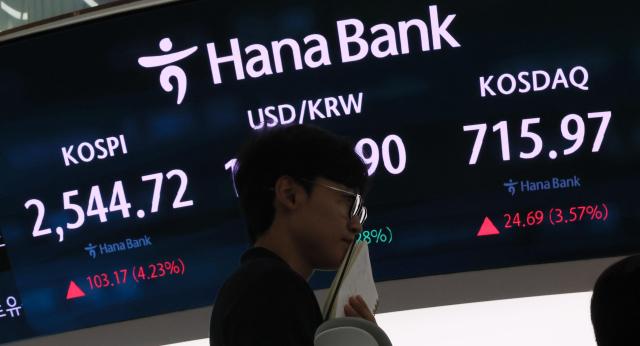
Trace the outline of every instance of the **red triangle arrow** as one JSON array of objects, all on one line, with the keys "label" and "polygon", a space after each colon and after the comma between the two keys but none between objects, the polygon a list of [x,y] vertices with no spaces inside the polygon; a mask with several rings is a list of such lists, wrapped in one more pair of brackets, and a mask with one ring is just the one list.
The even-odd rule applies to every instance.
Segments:
[{"label": "red triangle arrow", "polygon": [[76,283],[72,280],[69,285],[68,292],[66,298],[68,300],[83,297],[85,296],[85,293],[78,287]]},{"label": "red triangle arrow", "polygon": [[500,234],[499,230],[497,229],[491,220],[487,217],[486,216],[480,228],[480,229],[477,234],[478,237],[483,236],[496,235]]}]

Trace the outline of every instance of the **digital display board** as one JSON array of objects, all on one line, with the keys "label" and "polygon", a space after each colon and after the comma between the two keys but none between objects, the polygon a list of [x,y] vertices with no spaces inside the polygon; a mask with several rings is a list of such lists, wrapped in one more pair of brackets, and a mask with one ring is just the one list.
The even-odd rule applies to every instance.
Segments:
[{"label": "digital display board", "polygon": [[[365,201],[370,214],[359,240],[369,242],[375,279],[379,281],[492,268],[620,255],[640,250],[638,191],[640,151],[640,108],[637,98],[640,73],[640,43],[631,4],[625,2],[471,1],[411,1],[392,4],[384,1],[240,2],[185,1],[94,21],[0,44],[0,233],[0,342],[67,331],[101,324],[209,305],[226,277],[235,269],[248,241],[232,182],[236,151],[247,138],[265,129],[293,124],[312,124],[351,137],[372,178],[372,188]],[[311,281],[314,288],[328,287],[331,273],[315,273]]]}]

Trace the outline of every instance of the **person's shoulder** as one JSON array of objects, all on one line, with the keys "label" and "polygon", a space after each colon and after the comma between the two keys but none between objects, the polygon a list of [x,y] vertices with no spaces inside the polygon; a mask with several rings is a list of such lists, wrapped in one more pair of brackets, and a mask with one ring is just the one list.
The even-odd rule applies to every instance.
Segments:
[{"label": "person's shoulder", "polygon": [[243,264],[229,280],[236,280],[244,284],[251,286],[259,287],[263,290],[288,290],[292,288],[308,287],[307,283],[300,275],[295,272],[284,262],[278,259],[266,258],[261,258]]},{"label": "person's shoulder", "polygon": [[[211,324],[212,335],[228,340],[239,340],[235,338],[248,338],[246,326],[253,326],[251,331],[263,340],[281,340],[284,335],[297,335],[294,339],[307,340],[303,342],[296,342],[297,345],[308,344],[321,320],[318,304],[312,291],[305,279],[291,269],[287,263],[277,258],[264,257],[245,261],[226,282],[220,291],[214,306]],[[279,342],[279,344],[292,344]]]},{"label": "person's shoulder", "polygon": [[269,259],[258,259],[242,265],[225,283],[219,292],[214,305],[214,318],[223,319],[229,321],[252,321],[279,320],[288,319],[284,315],[300,317],[313,309],[313,305],[318,303],[310,297],[314,295],[305,280],[289,268],[286,263],[279,263]]},{"label": "person's shoulder", "polygon": [[283,294],[298,291],[305,289],[309,290],[308,285],[305,280],[290,268],[286,263],[281,260],[272,258],[258,258],[244,263],[227,279],[220,291],[218,299],[226,299],[239,300],[246,302],[265,296],[271,296],[272,300],[278,298]]}]

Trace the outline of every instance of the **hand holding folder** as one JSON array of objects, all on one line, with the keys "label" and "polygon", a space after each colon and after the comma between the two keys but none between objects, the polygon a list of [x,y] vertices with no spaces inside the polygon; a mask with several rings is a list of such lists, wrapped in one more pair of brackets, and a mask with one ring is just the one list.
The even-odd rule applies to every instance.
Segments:
[{"label": "hand holding folder", "polygon": [[325,321],[331,319],[345,316],[344,311],[344,306],[349,303],[349,297],[360,295],[371,312],[375,314],[378,304],[379,296],[374,282],[368,248],[367,242],[357,242],[352,245],[347,253],[340,266],[329,290],[323,309],[323,314]]}]

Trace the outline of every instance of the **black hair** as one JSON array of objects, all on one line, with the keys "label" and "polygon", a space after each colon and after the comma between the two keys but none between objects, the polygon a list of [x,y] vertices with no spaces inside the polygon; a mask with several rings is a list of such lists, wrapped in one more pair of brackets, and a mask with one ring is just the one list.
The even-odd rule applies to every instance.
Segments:
[{"label": "black hair", "polygon": [[591,318],[594,328],[597,344],[601,346],[636,345],[640,344],[640,337],[638,330],[640,323],[640,254],[626,258],[612,265],[602,273],[595,284],[591,304]]},{"label": "black hair", "polygon": [[312,185],[305,180],[312,181],[320,176],[357,190],[361,193],[365,192],[368,177],[366,167],[355,151],[351,141],[314,126],[304,124],[265,130],[248,142],[241,151],[237,162],[235,180],[241,206],[246,219],[249,236],[252,244],[273,224],[275,213],[273,188],[277,179],[282,176],[290,176],[303,186],[307,193],[312,193]]}]

